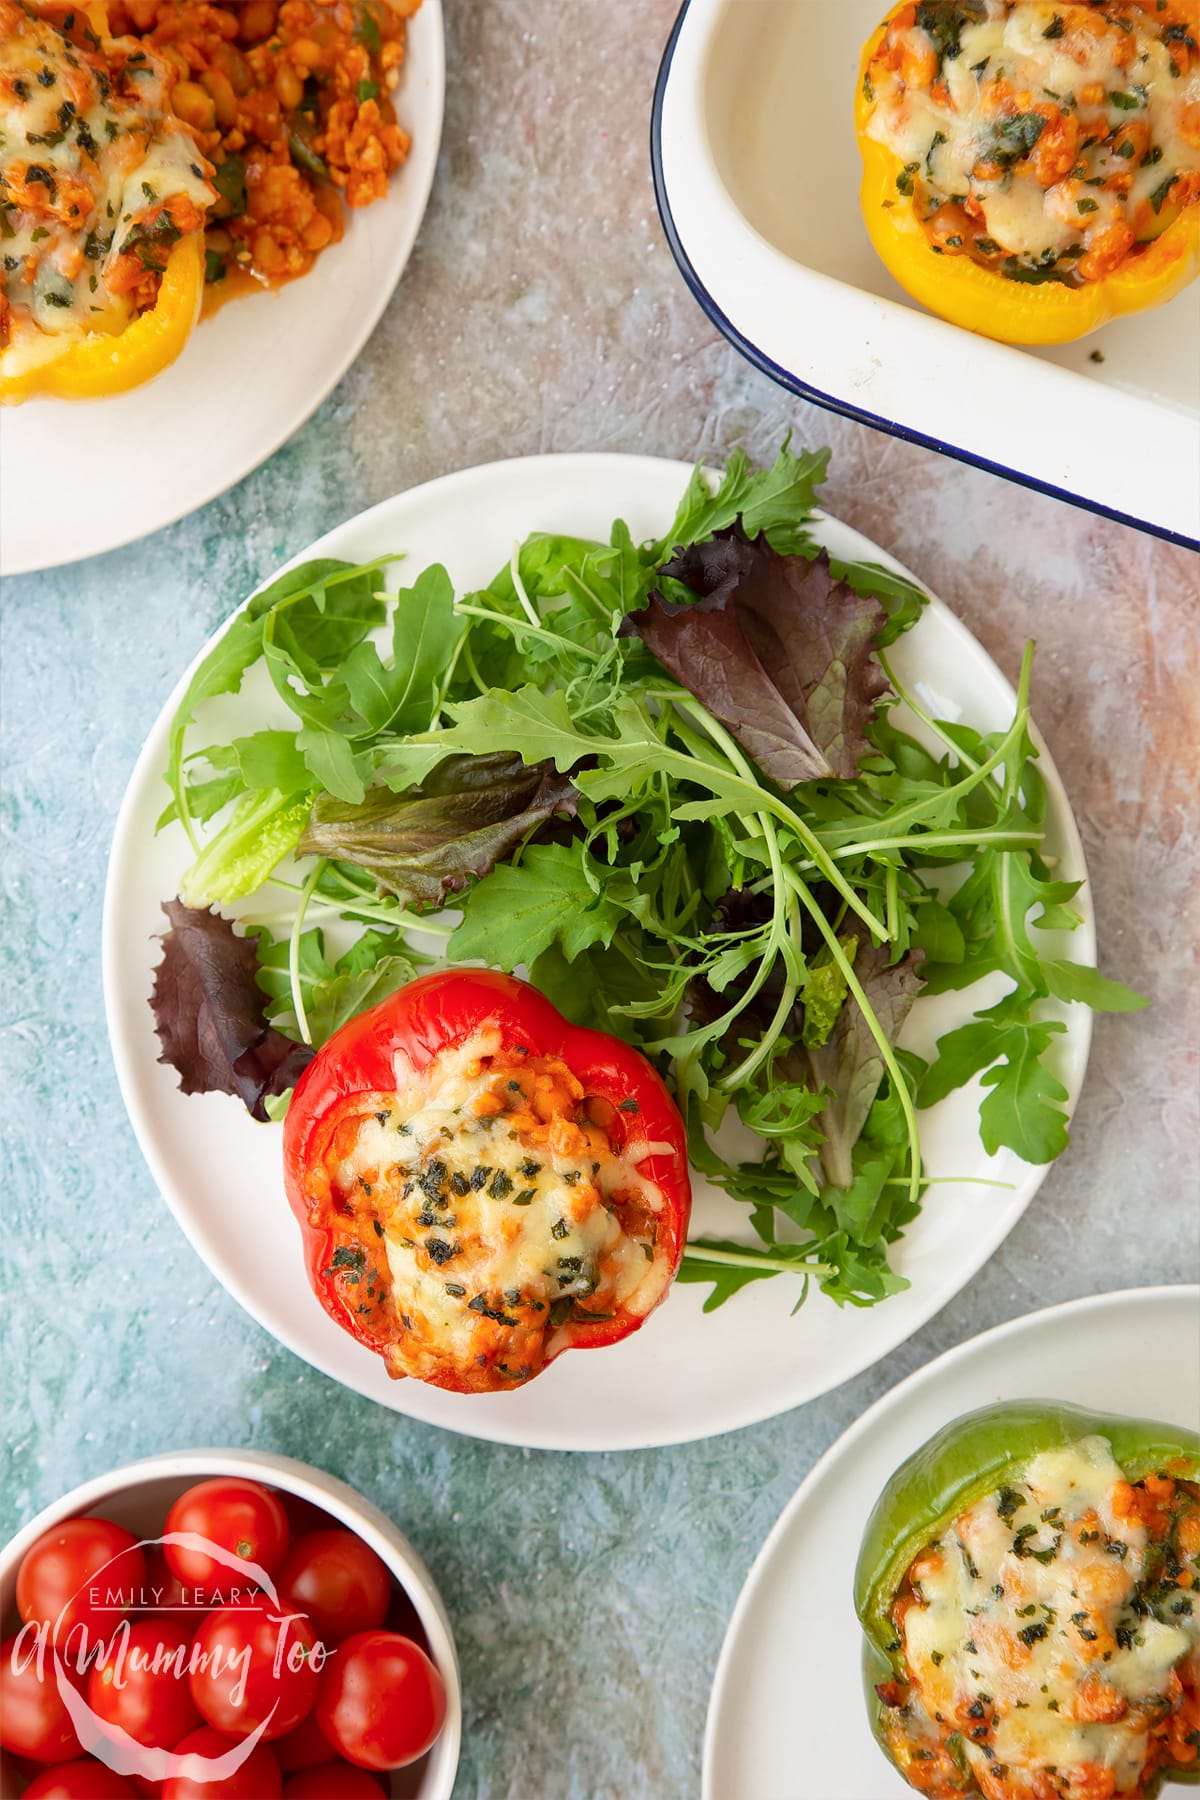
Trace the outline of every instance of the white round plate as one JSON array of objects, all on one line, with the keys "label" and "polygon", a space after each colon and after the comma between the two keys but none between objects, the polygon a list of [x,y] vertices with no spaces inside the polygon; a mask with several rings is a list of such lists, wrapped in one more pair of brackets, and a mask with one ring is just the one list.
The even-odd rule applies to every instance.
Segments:
[{"label": "white round plate", "polygon": [[[781,1516],[756,1560],[735,1608],[718,1663],[707,1721],[703,1777],[703,1800],[912,1800],[913,1791],[884,1758],[869,1729],[861,1670],[862,1639],[852,1600],[853,1575],[863,1531],[877,1496],[896,1467],[946,1423],[992,1401],[1047,1397],[1111,1413],[1150,1416],[1194,1426],[1200,1414],[1200,1288],[1179,1286],[1129,1290],[1085,1298],[1013,1321],[959,1345],[901,1382],[861,1416],[815,1466]],[[1163,1789],[1163,1800],[1187,1790],[1172,1782]]]},{"label": "white round plate", "polygon": [[[0,412],[0,574],[10,576],[68,563],[122,546],[168,525],[216,497],[263,462],[309,418],[357,358],[387,305],[410,256],[431,190],[441,137],[444,99],[444,44],[441,0],[425,0],[408,25],[407,53],[396,99],[397,115],[412,139],[409,158],[391,179],[386,197],[347,216],[346,235],[302,278],[277,290],[238,296],[199,324],[177,361],[149,384],[125,394],[88,403],[41,398]],[[64,482],[72,497],[64,513]]]},{"label": "white round plate", "polygon": [[[122,1091],[144,1154],[164,1195],[200,1255],[239,1302],[283,1343],[334,1378],[396,1410],[478,1437],[549,1449],[607,1450],[657,1446],[720,1433],[782,1412],[835,1386],[889,1352],[947,1302],[992,1253],[1029,1202],[1045,1174],[1006,1152],[988,1159],[978,1139],[978,1090],[963,1091],[921,1116],[929,1173],[1011,1183],[1011,1187],[937,1186],[893,1261],[912,1287],[872,1309],[840,1309],[815,1291],[795,1318],[798,1281],[782,1276],[755,1285],[710,1315],[701,1314],[706,1288],[680,1285],[637,1335],[595,1354],[568,1352],[526,1389],[500,1395],[460,1396],[385,1375],[382,1362],[332,1323],[311,1293],[302,1267],[300,1237],[281,1187],[280,1127],[255,1124],[235,1099],[222,1095],[183,1097],[159,1053],[148,1003],[164,922],[159,903],[174,896],[190,855],[180,827],[153,836],[163,806],[167,732],[187,674],[153,729],[132,777],[117,824],[106,890],[103,959],[108,1026]],[[398,550],[406,559],[388,570],[390,586],[406,585],[429,562],[444,561],[459,592],[485,584],[510,555],[513,542],[535,528],[607,538],[614,517],[624,517],[637,539],[667,530],[690,471],[686,465],[636,456],[544,456],[460,472],[386,501],[329,534],[307,553],[365,561]],[[992,732],[1011,723],[1015,697],[1007,682],[959,621],[936,601],[914,631],[892,648],[897,670],[933,711]],[[287,720],[260,666],[237,696],[213,703],[203,722],[210,741]],[[983,991],[917,1001],[903,1041],[919,1052],[969,1016]],[[1050,834],[1063,878],[1084,878],[1083,853],[1062,787],[1047,756]],[[747,1237],[746,1210],[698,1182],[694,1234]],[[1090,1038],[1090,1012],[1071,1006],[1058,1068],[1074,1102],[1082,1080]],[[895,562],[858,534],[829,519],[819,532],[838,555]],[[1084,923],[1049,952],[1094,961],[1093,919],[1084,893]]]}]

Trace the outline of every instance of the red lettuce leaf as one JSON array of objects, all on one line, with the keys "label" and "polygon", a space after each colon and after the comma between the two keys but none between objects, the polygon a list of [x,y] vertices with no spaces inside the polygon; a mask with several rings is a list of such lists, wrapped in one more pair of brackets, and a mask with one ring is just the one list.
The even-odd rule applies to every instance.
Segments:
[{"label": "red lettuce leaf", "polygon": [[312,1049],[283,1035],[268,1024],[265,1010],[266,998],[257,984],[258,961],[254,939],[236,936],[231,923],[212,910],[189,909],[176,899],[163,904],[169,924],[150,1002],[163,1052],[159,1060],[177,1070],[183,1093],[224,1092],[238,1096],[255,1119],[267,1120],[264,1100],[292,1088],[313,1056]]},{"label": "red lettuce leaf", "polygon": [[465,889],[471,876],[482,877],[554,815],[575,815],[579,797],[569,777],[557,773],[552,762],[526,766],[516,754],[450,755],[420,786],[398,794],[383,786],[370,789],[361,805],[347,804],[325,793],[319,796],[298,847],[300,853],[313,853],[360,866],[373,874],[381,887],[410,905],[441,906],[447,895]]},{"label": "red lettuce leaf", "polygon": [[[806,1056],[814,1089],[826,1088],[830,1095],[819,1122],[825,1139],[820,1156],[826,1179],[832,1187],[849,1188],[853,1180],[852,1153],[882,1083],[886,1065],[855,996],[849,994],[824,1045],[790,1053]],[[855,974],[886,1038],[893,1047],[923,984],[917,971],[924,952],[915,949],[893,965],[889,963],[889,946],[874,946],[868,938],[860,937],[853,963]]]},{"label": "red lettuce leaf", "polygon": [[826,552],[813,559],[774,552],[764,536],[748,539],[740,523],[684,550],[659,570],[661,576],[683,584],[700,598],[677,606],[655,589],[645,610],[626,616],[621,631],[640,637],[659,661],[728,729],[768,777],[786,789],[819,777],[853,778],[871,747],[865,733],[888,686],[873,649],[888,620],[883,606],[834,577]]}]

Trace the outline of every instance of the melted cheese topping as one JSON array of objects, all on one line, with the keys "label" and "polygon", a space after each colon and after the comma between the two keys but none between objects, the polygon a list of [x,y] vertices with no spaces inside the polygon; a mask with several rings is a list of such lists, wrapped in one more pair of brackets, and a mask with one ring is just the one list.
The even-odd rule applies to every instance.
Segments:
[{"label": "melted cheese topping", "polygon": [[1139,246],[1154,240],[1200,193],[1200,55],[1196,21],[1177,0],[1155,11],[1128,0],[1093,5],[1027,0],[935,0],[930,4],[901,7],[868,72],[869,135],[892,150],[903,165],[897,188],[913,202],[936,250],[970,255],[1015,279],[1084,282],[1108,275]]},{"label": "melted cheese topping", "polygon": [[[975,1504],[915,1562],[897,1612],[913,1688],[896,1732],[927,1748],[927,1762],[957,1734],[957,1756],[987,1796],[1140,1795],[1147,1770],[1161,1766],[1151,1737],[1181,1705],[1180,1671],[1193,1688],[1200,1673],[1200,1596],[1193,1597],[1200,1553],[1200,1502],[1185,1488],[1164,1482],[1175,1498],[1159,1502],[1126,1483],[1106,1440],[1096,1437],[1034,1459],[1015,1483]],[[1088,1771],[1104,1771],[1093,1789],[1083,1785]]]},{"label": "melted cheese topping", "polygon": [[386,1310],[388,1370],[451,1386],[489,1388],[527,1381],[561,1345],[563,1327],[652,1310],[670,1281],[669,1259],[655,1244],[662,1194],[636,1165],[669,1146],[641,1143],[616,1154],[603,1130],[588,1119],[582,1088],[561,1065],[502,1050],[495,1034],[482,1034],[462,1047],[446,1051],[419,1077],[398,1065],[395,1095],[357,1122],[352,1141],[330,1168],[334,1194],[360,1218],[367,1210],[386,1255],[386,1275],[376,1280],[374,1299]]},{"label": "melted cheese topping", "polygon": [[87,332],[119,333],[153,297],[172,241],[202,225],[205,211],[216,197],[207,166],[190,132],[169,112],[169,69],[131,39],[76,43],[23,0],[0,0],[0,294],[0,341],[7,373],[17,374],[61,351],[64,338]]}]

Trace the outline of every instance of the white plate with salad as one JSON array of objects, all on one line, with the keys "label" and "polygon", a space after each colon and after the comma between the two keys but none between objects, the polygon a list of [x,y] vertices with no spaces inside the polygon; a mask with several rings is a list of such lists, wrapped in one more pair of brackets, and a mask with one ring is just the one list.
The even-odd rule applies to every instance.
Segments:
[{"label": "white plate with salad", "polygon": [[[354,1390],[396,1410],[485,1439],[556,1449],[628,1449],[692,1440],[770,1417],[832,1388],[893,1349],[972,1277],[1029,1203],[1062,1146],[1089,1052],[1091,1005],[1123,1009],[1138,1000],[1094,971],[1094,930],[1079,837],[1052,761],[1031,731],[1027,650],[1018,694],[944,606],[882,551],[814,505],[826,457],[786,449],[756,474],[738,452],[721,476],[667,461],[608,455],[542,457],[460,472],[382,503],[324,538],[219,633],[179,682],[135,766],[115,834],[104,909],[104,978],[112,1052],[139,1143],[159,1186],[199,1254],[233,1295],[281,1343]],[[463,1395],[392,1379],[325,1314],[310,1291],[284,1192],[279,1124],[298,1065],[347,1017],[442,958],[524,974],[575,1021],[614,1031],[651,1055],[691,1115],[695,1204],[681,1277],[646,1327],[601,1353],[565,1356],[519,1391]],[[406,813],[439,756],[550,760],[576,787],[575,802],[532,823],[519,844],[499,793],[483,852],[448,809],[418,856],[404,851]],[[257,984],[232,1005],[196,972],[205,1017],[151,1015],[168,901],[212,908],[213,931],[256,935]],[[258,1073],[232,1091],[182,1092],[164,1044],[197,1046],[225,1005]],[[337,854],[310,854],[320,819],[338,823]],[[380,806],[395,849],[380,863],[376,835]],[[188,1087],[220,1087],[222,1077],[194,1065]]]}]

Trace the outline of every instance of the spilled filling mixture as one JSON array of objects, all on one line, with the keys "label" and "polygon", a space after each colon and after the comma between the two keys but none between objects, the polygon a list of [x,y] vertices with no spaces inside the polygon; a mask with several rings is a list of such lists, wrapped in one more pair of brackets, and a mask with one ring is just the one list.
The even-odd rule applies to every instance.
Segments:
[{"label": "spilled filling mixture", "polygon": [[393,1376],[409,1375],[458,1390],[486,1391],[522,1385],[567,1341],[556,1336],[570,1326],[607,1323],[617,1312],[645,1315],[656,1304],[670,1281],[670,1257],[657,1246],[661,1191],[638,1172],[638,1163],[665,1146],[637,1141],[636,1131],[622,1130],[620,1154],[610,1139],[615,1109],[591,1097],[564,1063],[501,1046],[495,1033],[482,1033],[462,1047],[444,1052],[417,1078],[398,1068],[396,1093],[365,1097],[361,1109],[338,1125],[326,1160],[331,1203],[343,1241],[333,1254],[331,1271],[347,1307],[370,1333]]},{"label": "spilled filling mixture", "polygon": [[199,230],[216,195],[211,170],[191,133],[170,111],[168,67],[134,39],[99,41],[82,13],[64,12],[58,26],[23,0],[0,0],[0,349],[10,352],[5,365],[14,375],[58,353],[67,334],[120,333],[140,312],[153,305],[171,247],[184,235]]},{"label": "spilled filling mixture", "polygon": [[1032,1460],[1019,1480],[975,1504],[913,1562],[892,1613],[908,1677],[880,1688],[888,1746],[913,1787],[940,1800],[978,1793],[988,1800],[1106,1800],[1144,1795],[1158,1770],[1194,1767],[1200,1742],[1200,1490],[1163,1472],[1132,1484],[1125,1479],[1106,1440],[1097,1436]]},{"label": "spilled filling mixture", "polygon": [[147,0],[108,0],[111,23],[172,67],[174,111],[189,125],[213,167],[219,195],[206,232],[209,307],[257,283],[275,285],[304,275],[327,246],[344,235],[346,210],[365,207],[387,195],[390,177],[406,160],[410,145],[393,107],[406,56],[406,20],[420,9],[418,0]]},{"label": "spilled filling mixture", "polygon": [[965,256],[1017,282],[1084,285],[1112,274],[1160,235],[1200,194],[1200,14],[1193,0],[1098,0],[1093,4],[1051,4],[1037,0],[931,0],[899,8],[865,78],[870,136],[892,150],[901,163],[896,204],[912,204],[935,252]]}]

